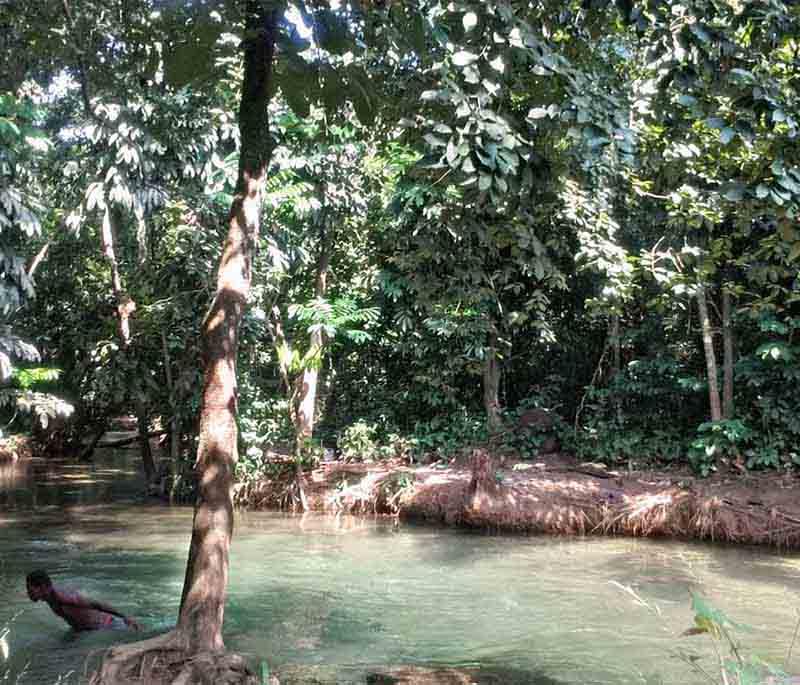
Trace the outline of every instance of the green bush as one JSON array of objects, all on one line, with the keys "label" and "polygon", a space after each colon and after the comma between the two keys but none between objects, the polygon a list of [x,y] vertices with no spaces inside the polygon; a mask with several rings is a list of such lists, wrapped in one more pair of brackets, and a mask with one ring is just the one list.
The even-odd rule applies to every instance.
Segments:
[{"label": "green bush", "polygon": [[685,458],[687,448],[685,436],[693,432],[697,417],[704,414],[706,397],[704,384],[691,374],[688,368],[670,357],[658,357],[654,359],[634,361],[612,378],[607,387],[591,386],[585,394],[576,432],[567,431],[564,445],[582,459],[611,464],[626,464],[672,462]]},{"label": "green bush", "polygon": [[380,456],[377,424],[371,424],[359,419],[346,428],[340,435],[337,444],[343,458],[347,460],[360,461],[372,461]]},{"label": "green bush", "polygon": [[697,436],[691,443],[688,455],[690,463],[696,472],[702,476],[706,476],[717,469],[717,463],[721,458],[730,457],[738,458],[742,455],[743,449],[752,438],[753,432],[740,418],[713,422],[706,422],[700,425],[697,430]]}]

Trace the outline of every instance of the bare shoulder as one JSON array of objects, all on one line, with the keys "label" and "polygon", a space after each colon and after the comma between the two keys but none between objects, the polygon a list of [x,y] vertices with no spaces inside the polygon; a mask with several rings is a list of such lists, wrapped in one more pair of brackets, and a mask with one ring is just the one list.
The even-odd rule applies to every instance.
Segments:
[{"label": "bare shoulder", "polygon": [[55,598],[61,603],[70,604],[74,604],[84,602],[85,598],[81,593],[74,589],[54,586],[53,589]]}]

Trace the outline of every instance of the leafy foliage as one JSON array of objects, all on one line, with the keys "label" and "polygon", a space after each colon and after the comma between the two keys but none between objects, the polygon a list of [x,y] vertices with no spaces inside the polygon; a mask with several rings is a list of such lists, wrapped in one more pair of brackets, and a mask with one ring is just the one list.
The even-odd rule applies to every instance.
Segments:
[{"label": "leafy foliage", "polygon": [[[798,462],[798,386],[800,152],[798,146],[797,8],[790,4],[685,0],[668,3],[490,2],[324,3],[299,1],[271,3],[281,13],[270,116],[272,162],[264,194],[265,231],[253,265],[254,293],[242,327],[238,365],[241,472],[261,472],[265,456],[298,438],[299,383],[316,373],[313,434],[304,438],[309,464],[337,444],[351,458],[448,459],[472,443],[486,442],[531,457],[552,437],[581,458],[616,464],[685,463],[706,474],[735,462],[750,468],[788,468]],[[235,3],[87,2],[66,11],[8,5],[0,43],[0,371],[10,398],[24,392],[59,393],[83,426],[113,414],[136,411],[179,435],[172,447],[191,465],[201,380],[197,334],[208,306],[227,211],[234,194],[242,143],[236,124],[242,78],[240,46],[248,41]],[[533,407],[552,411],[558,418],[550,429],[493,435]],[[729,400],[722,420],[708,420],[716,385]],[[123,344],[118,333],[121,302],[130,314],[131,340]],[[701,292],[710,311],[704,330],[697,310]],[[35,368],[60,368],[57,379]]]}]

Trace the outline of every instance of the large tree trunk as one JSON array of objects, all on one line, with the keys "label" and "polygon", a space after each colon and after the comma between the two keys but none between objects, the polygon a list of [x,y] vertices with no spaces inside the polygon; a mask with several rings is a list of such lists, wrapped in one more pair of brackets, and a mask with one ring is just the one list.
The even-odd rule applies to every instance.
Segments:
[{"label": "large tree trunk", "polygon": [[[310,348],[315,354],[315,360],[304,370],[301,378],[297,397],[296,424],[296,438],[298,447],[312,437],[313,433],[316,411],[320,366],[324,343],[324,337],[321,330],[315,330],[311,335]],[[315,298],[324,298],[327,291],[327,279],[330,260],[330,243],[326,231],[324,211],[320,226],[320,249],[317,267],[315,287]]]},{"label": "large tree trunk", "polygon": [[484,405],[487,417],[487,424],[491,433],[499,431],[502,427],[502,421],[499,398],[499,390],[501,375],[497,354],[497,336],[496,332],[490,332],[484,363],[483,382],[483,389]]},{"label": "large tree trunk", "polygon": [[705,287],[702,283],[697,285],[697,302],[707,370],[711,416],[712,421],[720,421],[722,416],[718,384],[717,364],[713,341],[712,329],[709,317]]},{"label": "large tree trunk", "polygon": [[251,285],[253,249],[258,240],[262,189],[270,156],[268,107],[277,14],[256,0],[248,0],[246,7],[245,70],[239,114],[241,149],[237,187],[229,218],[229,228],[219,268],[216,294],[202,326],[201,337],[204,371],[204,381],[196,465],[198,488],[190,546],[177,630],[190,652],[217,651],[224,649],[222,631],[233,520],[231,490],[237,455],[237,398],[236,365],[239,330]]},{"label": "large tree trunk", "polygon": [[723,349],[723,418],[732,419],[735,413],[734,400],[734,342],[732,322],[732,294],[723,286],[722,295],[722,313]]}]

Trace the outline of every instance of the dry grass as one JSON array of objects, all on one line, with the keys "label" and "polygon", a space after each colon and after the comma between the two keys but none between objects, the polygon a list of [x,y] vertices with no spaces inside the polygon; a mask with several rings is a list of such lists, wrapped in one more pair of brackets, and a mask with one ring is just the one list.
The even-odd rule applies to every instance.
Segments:
[{"label": "dry grass", "polygon": [[[494,531],[567,535],[612,535],[683,538],[767,545],[788,549],[800,547],[800,498],[795,495],[795,477],[784,474],[698,480],[685,473],[638,473],[621,475],[588,469],[560,456],[545,464],[527,465],[525,472],[507,468],[483,450],[474,450],[469,464],[411,468],[400,463],[362,464],[328,463],[308,475],[306,494],[312,511],[364,514],[394,514],[401,518]],[[291,502],[285,495],[288,484],[279,480],[260,483],[238,493],[237,503],[260,508],[291,509]]]}]

